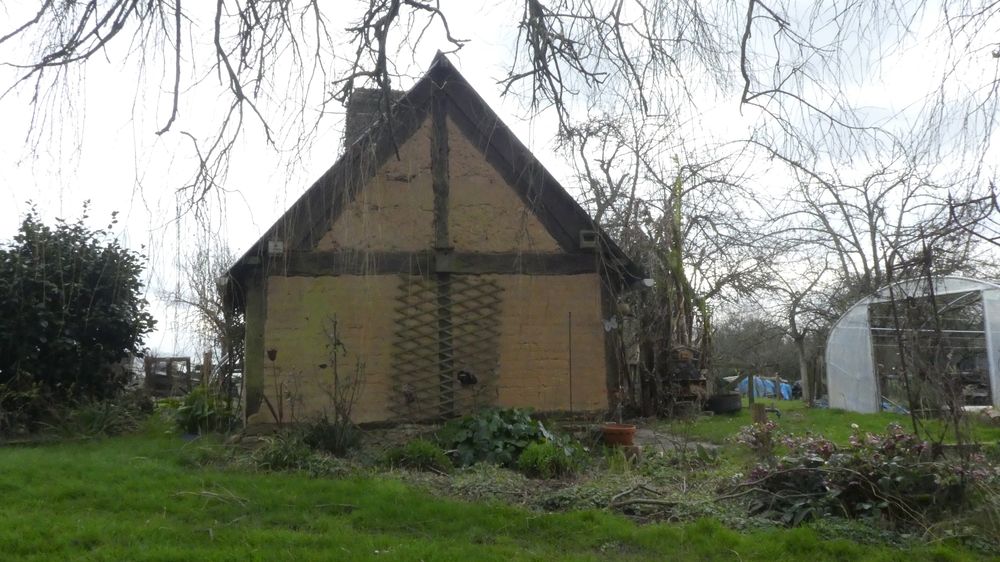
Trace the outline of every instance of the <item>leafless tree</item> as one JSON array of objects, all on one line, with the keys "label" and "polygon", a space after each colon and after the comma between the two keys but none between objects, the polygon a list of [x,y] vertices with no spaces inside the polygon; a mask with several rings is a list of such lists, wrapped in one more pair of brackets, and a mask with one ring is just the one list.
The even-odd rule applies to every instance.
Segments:
[{"label": "leafless tree", "polygon": [[726,157],[697,162],[698,154],[684,150],[664,129],[668,124],[637,114],[601,114],[586,122],[571,125],[562,139],[563,147],[574,157],[582,190],[582,198],[594,217],[630,254],[638,258],[656,284],[653,290],[632,296],[628,308],[639,321],[643,358],[642,386],[657,389],[643,404],[644,411],[670,394],[665,389],[673,369],[673,351],[678,348],[700,349],[698,368],[707,370],[711,362],[711,309],[720,302],[747,297],[764,285],[762,274],[776,250],[756,192],[747,187],[748,178],[734,170]]},{"label": "leafless tree", "polygon": [[948,226],[977,240],[995,246],[1000,246],[1000,201],[995,183],[990,182],[988,190],[984,193],[964,198],[949,196],[947,203],[948,213]]},{"label": "leafless tree", "polygon": [[810,368],[812,356],[808,348],[809,338],[818,334],[835,319],[829,306],[828,274],[830,269],[827,262],[814,259],[810,251],[786,252],[779,261],[769,263],[768,284],[763,301],[765,308],[777,307],[777,316],[783,319],[784,334],[790,339],[794,347],[803,399],[811,406],[815,395],[815,377]]},{"label": "leafless tree", "polygon": [[235,257],[224,244],[203,235],[194,245],[195,249],[192,254],[179,257],[182,261],[176,286],[164,299],[180,309],[185,323],[185,331],[195,335],[197,348],[213,352],[217,368],[217,376],[215,380],[204,382],[214,384],[229,397],[235,392],[234,374],[242,369],[244,342],[244,318],[228,300],[234,296],[224,291],[223,278]]},{"label": "leafless tree", "polygon": [[798,366],[793,346],[787,336],[787,329],[783,318],[757,301],[748,300],[732,306],[728,306],[718,312],[714,323],[713,346],[713,363],[718,374],[763,374],[767,372],[777,372],[783,379],[793,379],[796,375]]},{"label": "leafless tree", "polygon": [[[518,32],[510,37],[509,70],[499,83],[501,91],[527,94],[534,108],[554,107],[564,132],[573,125],[571,117],[583,94],[611,96],[646,116],[674,116],[682,105],[691,114],[701,98],[732,99],[758,127],[753,138],[786,155],[798,157],[815,149],[840,159],[903,141],[925,159],[938,159],[955,147],[977,148],[963,163],[978,168],[994,127],[998,99],[998,47],[992,32],[1000,7],[994,2],[903,0],[885,2],[764,0],[701,2],[685,0],[510,0],[510,14]],[[219,0],[210,4],[167,0],[39,0],[35,10],[26,5],[4,8],[9,17],[0,27],[0,55],[18,72],[4,92],[29,91],[37,126],[72,93],[57,88],[96,57],[134,60],[136,67],[162,73],[162,89],[170,93],[168,106],[153,134],[175,133],[187,139],[198,164],[186,186],[195,199],[220,186],[237,138],[245,129],[280,150],[294,152],[310,142],[330,103],[344,100],[359,82],[368,82],[387,91],[398,77],[397,59],[427,41],[457,51],[483,22],[453,22],[439,0],[370,0],[346,11],[312,0]],[[892,71],[907,54],[932,47],[939,62],[921,67],[926,79],[902,116],[874,113],[858,95],[872,76]],[[223,89],[224,109],[213,116],[212,131],[198,133],[185,119],[186,99]],[[892,125],[901,116],[908,129]]]},{"label": "leafless tree", "polygon": [[[762,212],[763,197],[750,177],[727,155],[689,151],[670,134],[669,125],[634,114],[613,115],[603,114],[581,124],[571,126],[562,144],[574,157],[583,203],[589,208],[594,219],[656,270],[667,271],[671,259],[680,259],[692,290],[705,300],[747,295],[760,285],[762,267],[776,250],[772,245],[775,222]],[[671,247],[679,253],[672,258],[665,254]]]},{"label": "leafless tree", "polygon": [[[870,294],[888,283],[888,265],[920,253],[930,237],[934,237],[938,271],[946,273],[974,269],[979,255],[971,222],[965,223],[971,231],[964,231],[952,222],[948,203],[962,187],[955,185],[938,185],[932,178],[906,162],[894,162],[856,171],[852,174],[820,173],[791,159],[783,158],[798,183],[774,218],[791,221],[786,235],[792,243],[802,247],[811,246],[813,256],[826,256],[842,287],[848,289],[843,298],[849,300]],[[967,186],[963,200],[970,198]]]},{"label": "leafless tree", "polygon": [[[834,297],[844,299],[884,285],[888,264],[912,252],[931,234],[954,271],[974,256],[972,239],[983,235],[971,218],[997,207],[972,190],[981,179],[1000,100],[1000,49],[993,34],[1000,8],[995,2],[903,0],[881,2],[762,0],[702,2],[691,0],[508,0],[510,19],[518,31],[508,38],[511,54],[497,88],[503,93],[525,96],[533,109],[556,111],[561,138],[579,165],[587,201],[602,224],[666,274],[680,300],[668,319],[677,340],[692,343],[697,314],[713,300],[745,295],[761,287],[768,255],[790,243],[811,247],[854,292]],[[35,131],[73,95],[73,81],[95,57],[132,61],[140,71],[159,74],[170,99],[151,135],[174,135],[187,140],[197,166],[181,188],[194,203],[219,190],[241,135],[255,135],[282,154],[299,154],[313,141],[325,116],[360,84],[381,88],[383,110],[389,106],[389,89],[405,81],[406,55],[425,43],[456,52],[474,38],[481,21],[457,21],[439,0],[369,0],[345,10],[314,0],[218,0],[210,4],[170,0],[38,0],[36,9],[4,7],[10,18],[0,24],[0,56],[15,73],[0,98],[28,94]],[[728,152],[691,150],[677,139],[709,105],[739,106],[750,132]],[[794,187],[782,208],[771,214],[749,212],[765,197],[747,169],[765,161],[779,163]],[[887,110],[870,102],[873,76],[920,79],[912,97]],[[205,123],[191,123],[192,99],[221,91],[221,108]],[[920,72],[898,73],[915,56]],[[774,224],[791,234],[776,238]]]}]

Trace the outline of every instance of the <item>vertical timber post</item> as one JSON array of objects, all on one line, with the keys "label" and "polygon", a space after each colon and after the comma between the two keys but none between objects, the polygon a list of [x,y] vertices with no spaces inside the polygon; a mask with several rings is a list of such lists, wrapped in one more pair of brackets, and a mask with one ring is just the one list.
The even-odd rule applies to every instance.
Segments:
[{"label": "vertical timber post", "polygon": [[604,333],[604,343],[606,378],[606,384],[609,410],[620,423],[623,417],[626,396],[623,395],[622,372],[622,367],[619,355],[619,347],[614,330],[609,322],[615,316],[615,306],[617,295],[617,290],[611,286],[612,276],[601,262],[601,250],[598,250],[596,258],[599,274],[602,328]]},{"label": "vertical timber post", "polygon": [[201,381],[204,386],[208,386],[211,382],[210,380],[212,372],[212,351],[207,351],[203,353],[201,375]]},{"label": "vertical timber post", "polygon": [[266,274],[258,267],[248,275],[246,283],[245,337],[243,391],[245,423],[249,421],[250,417],[258,412],[264,397],[264,379],[266,300]]},{"label": "vertical timber post", "polygon": [[568,320],[567,324],[568,328],[568,349],[569,401],[569,411],[574,412],[573,401],[573,358],[572,335],[572,312],[568,311]]},{"label": "vertical timber post", "polygon": [[[451,253],[449,229],[449,151],[446,112],[446,103],[442,86],[435,83],[432,98],[431,116],[432,120],[431,155],[433,201],[433,223],[436,264],[441,263],[443,257]],[[440,416],[447,417],[453,415],[455,407],[454,386],[454,367],[453,328],[450,285],[451,279],[450,272],[435,270],[437,294],[438,320],[438,361],[440,397]]]}]

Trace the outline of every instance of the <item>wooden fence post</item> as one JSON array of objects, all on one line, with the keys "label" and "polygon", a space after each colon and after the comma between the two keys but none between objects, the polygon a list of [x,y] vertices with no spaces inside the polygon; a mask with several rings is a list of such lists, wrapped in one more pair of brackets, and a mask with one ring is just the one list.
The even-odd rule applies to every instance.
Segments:
[{"label": "wooden fence post", "polygon": [[210,383],[210,379],[212,370],[212,351],[206,351],[203,356],[201,379],[202,384],[206,386]]}]

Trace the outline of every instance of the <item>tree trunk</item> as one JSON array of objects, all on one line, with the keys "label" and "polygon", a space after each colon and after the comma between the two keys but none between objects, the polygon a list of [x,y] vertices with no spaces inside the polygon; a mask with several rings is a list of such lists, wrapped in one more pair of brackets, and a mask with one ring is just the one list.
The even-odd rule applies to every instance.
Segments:
[{"label": "tree trunk", "polygon": [[812,386],[809,374],[809,367],[806,355],[805,342],[805,337],[794,338],[796,353],[798,357],[800,379],[800,383],[802,391],[802,396],[809,407],[813,407],[813,397]]}]

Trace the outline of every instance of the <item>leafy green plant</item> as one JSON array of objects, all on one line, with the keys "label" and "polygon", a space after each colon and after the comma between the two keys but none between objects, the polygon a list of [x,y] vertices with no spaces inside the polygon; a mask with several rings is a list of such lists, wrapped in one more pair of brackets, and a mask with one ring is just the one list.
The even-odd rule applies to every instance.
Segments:
[{"label": "leafy green plant", "polygon": [[37,421],[55,404],[71,404],[83,399],[102,400],[114,397],[123,390],[128,381],[127,371],[116,364],[130,354],[141,354],[143,337],[153,329],[154,320],[146,310],[141,277],[145,257],[122,246],[109,232],[115,221],[106,229],[93,230],[85,225],[86,207],[82,218],[72,223],[57,219],[55,227],[43,225],[32,206],[12,242],[0,247],[0,383],[2,387],[0,408],[8,418],[13,411],[22,416],[20,421],[5,420],[7,425]]},{"label": "leafy green plant", "polygon": [[179,401],[177,401],[177,406],[171,407],[161,406],[158,402],[155,406],[153,412],[144,418],[140,423],[137,432],[148,437],[155,437],[175,434],[179,431],[175,416],[176,409],[179,405]]},{"label": "leafy green plant", "polygon": [[438,441],[452,454],[456,464],[460,466],[468,466],[481,461],[505,466],[513,466],[522,451],[531,443],[545,439],[549,433],[539,421],[532,419],[528,410],[512,408],[513,409],[488,409],[449,423],[438,433]]},{"label": "leafy green plant", "polygon": [[65,436],[80,437],[110,436],[124,434],[134,431],[138,428],[141,417],[137,412],[132,411],[125,405],[111,400],[99,401],[86,400],[72,407],[64,410],[54,415],[54,421],[48,425],[58,433]]},{"label": "leafy green plant", "polygon": [[769,464],[757,464],[741,486],[755,492],[750,512],[793,525],[827,516],[881,520],[895,525],[916,524],[922,527],[965,502],[968,484],[985,478],[986,472],[967,468],[946,459],[928,460],[926,443],[892,423],[884,433],[863,433],[856,428],[847,447],[840,447],[821,437],[810,435],[803,437],[786,436],[782,444],[788,453]]},{"label": "leafy green plant", "polygon": [[178,426],[184,433],[197,434],[216,431],[227,431],[235,427],[238,421],[236,414],[230,407],[225,397],[219,395],[203,385],[199,385],[183,398],[174,415]]},{"label": "leafy green plant", "polygon": [[629,475],[636,471],[639,467],[640,463],[640,459],[639,455],[630,455],[621,447],[615,447],[604,447],[603,454],[608,471],[613,474],[620,475]]},{"label": "leafy green plant", "polygon": [[[305,443],[314,448],[338,456],[343,456],[350,450],[358,446],[361,440],[362,432],[352,419],[352,411],[359,397],[364,381],[365,366],[360,357],[354,357],[353,365],[342,370],[341,363],[349,357],[349,353],[339,334],[337,317],[333,316],[323,325],[327,340],[326,344],[331,378],[327,382],[320,385],[320,390],[326,395],[327,405],[319,417],[303,425]],[[275,418],[281,423],[280,413]],[[277,353],[276,349],[268,353]]]},{"label": "leafy green plant", "polygon": [[391,467],[402,467],[420,470],[426,470],[440,472],[450,472],[453,466],[447,455],[441,447],[434,443],[425,439],[416,439],[401,447],[395,447],[388,450],[384,455],[383,462]]},{"label": "leafy green plant", "polygon": [[362,434],[360,429],[347,418],[330,418],[325,415],[315,421],[304,424],[302,428],[303,440],[309,447],[338,456],[342,456],[360,444]]},{"label": "leafy green plant", "polygon": [[651,451],[647,454],[635,457],[634,464],[634,470],[639,474],[655,482],[668,482],[681,475],[713,469],[722,463],[722,456],[717,450],[698,444],[692,444],[686,452],[669,448],[661,452]]},{"label": "leafy green plant", "polygon": [[568,476],[577,472],[583,464],[584,457],[583,450],[578,444],[562,444],[547,440],[545,441],[532,443],[526,447],[518,459],[517,465],[519,470],[529,476],[544,478],[554,478]]},{"label": "leafy green plant", "polygon": [[0,434],[7,435],[22,433],[28,433],[31,428],[37,424],[40,412],[45,412],[45,398],[38,383],[31,382],[26,384],[22,381],[14,381],[14,383],[9,383],[0,384]]},{"label": "leafy green plant", "polygon": [[[550,431],[538,420],[532,418],[527,409],[488,409],[449,423],[438,434],[438,440],[449,452],[458,466],[469,466],[479,462],[483,462],[510,467],[518,466],[518,460],[526,449],[535,444],[544,445],[544,449],[536,450],[534,464],[526,469],[530,472],[537,470],[539,475],[555,471],[561,474],[564,466],[576,465],[583,448],[571,439]],[[544,460],[542,456],[549,453],[563,457],[556,461]]]},{"label": "leafy green plant", "polygon": [[721,460],[721,455],[717,449],[707,447],[700,443],[694,445],[694,454],[688,459],[688,463],[695,466],[714,466],[720,464]]},{"label": "leafy green plant", "polygon": [[736,441],[749,449],[759,461],[770,464],[774,463],[776,459],[776,453],[781,433],[774,421],[769,420],[763,423],[756,423],[742,428],[736,436]]},{"label": "leafy green plant", "polygon": [[266,471],[304,471],[316,475],[326,475],[338,473],[342,468],[329,456],[317,452],[306,443],[299,432],[282,432],[275,435],[263,438],[261,444],[251,453],[250,460],[256,469]]},{"label": "leafy green plant", "polygon": [[309,445],[297,434],[290,432],[283,432],[275,435],[262,438],[262,443],[254,452],[252,456],[258,468],[272,471],[295,470],[308,466],[315,453]]}]

